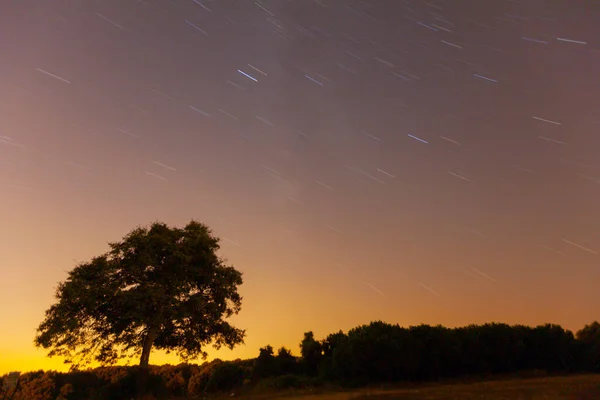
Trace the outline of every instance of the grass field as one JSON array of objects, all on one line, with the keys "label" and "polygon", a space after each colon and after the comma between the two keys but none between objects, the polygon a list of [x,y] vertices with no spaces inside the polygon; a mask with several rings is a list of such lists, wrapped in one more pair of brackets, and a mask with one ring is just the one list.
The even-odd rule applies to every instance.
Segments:
[{"label": "grass field", "polygon": [[409,388],[385,389],[364,389],[340,392],[312,394],[290,392],[268,395],[254,395],[234,397],[252,400],[272,399],[277,398],[283,400],[425,400],[567,400],[600,400],[600,374],[596,375],[581,375],[562,377],[534,378],[530,379],[515,379],[473,383],[459,383],[435,385],[425,385]]},{"label": "grass field", "polygon": [[500,400],[600,400],[600,375],[585,375],[582,376],[543,378],[520,380],[515,380],[446,385],[416,389],[408,389],[390,392],[385,392],[361,394],[352,397],[353,400],[467,400],[475,399]]}]

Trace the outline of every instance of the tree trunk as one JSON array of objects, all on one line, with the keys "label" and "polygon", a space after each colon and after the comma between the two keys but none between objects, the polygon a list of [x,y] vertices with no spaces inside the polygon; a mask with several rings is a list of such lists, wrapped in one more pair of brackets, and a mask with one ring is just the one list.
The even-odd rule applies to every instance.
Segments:
[{"label": "tree trunk", "polygon": [[144,340],[142,352],[140,360],[140,367],[144,368],[148,368],[149,364],[149,359],[152,346],[157,333],[157,329],[153,327],[148,329],[148,331]]},{"label": "tree trunk", "polygon": [[147,388],[147,383],[149,375],[149,358],[152,346],[156,336],[158,328],[152,327],[147,330],[148,331],[144,340],[142,352],[139,364],[140,368],[137,381],[137,386],[136,390],[137,398],[142,398],[146,394]]}]

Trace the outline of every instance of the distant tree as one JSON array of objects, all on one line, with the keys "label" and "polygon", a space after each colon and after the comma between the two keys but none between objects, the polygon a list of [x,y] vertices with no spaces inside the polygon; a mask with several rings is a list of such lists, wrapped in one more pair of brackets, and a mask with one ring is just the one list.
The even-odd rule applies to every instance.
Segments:
[{"label": "distant tree", "polygon": [[296,358],[291,354],[290,350],[282,346],[278,351],[277,357],[275,358],[276,370],[276,374],[279,375],[293,374],[297,372],[297,368],[298,364]]},{"label": "distant tree", "polygon": [[347,335],[347,340],[343,340],[333,349],[332,364],[333,375],[345,384],[356,385],[379,382],[388,382],[411,377],[415,375],[419,362],[419,349],[416,341],[408,329],[378,321],[374,321],[369,324],[356,327],[350,330]]},{"label": "distant tree", "polygon": [[273,346],[267,345],[259,350],[259,355],[255,361],[253,372],[253,380],[256,381],[260,379],[275,375],[276,371],[276,367]]},{"label": "distant tree", "polygon": [[207,226],[193,220],[183,228],[173,228],[157,221],[148,228],[135,228],[118,243],[109,243],[110,251],[78,266],[70,272],[66,281],[59,284],[56,293],[57,302],[46,311],[45,319],[38,328],[34,343],[39,347],[50,349],[49,356],[63,356],[74,368],[95,361],[105,365],[126,357],[139,356],[139,365],[147,370],[151,348],[175,352],[184,361],[207,355],[202,348],[212,342],[217,349],[224,345],[230,348],[243,342],[245,332],[230,325],[225,319],[240,311],[242,299],[236,288],[243,283],[242,274],[231,266],[227,266],[217,254],[219,241]]},{"label": "distant tree", "polygon": [[571,369],[571,358],[575,342],[575,338],[572,332],[566,330],[560,326],[555,324],[545,324],[534,328],[538,332],[537,343],[537,349],[542,359],[541,368],[549,372],[567,371]]},{"label": "distant tree", "polygon": [[576,333],[576,337],[582,346],[582,351],[584,355],[582,360],[587,370],[600,371],[600,324],[595,320],[592,324],[587,325]]},{"label": "distant tree", "polygon": [[449,329],[441,326],[431,326],[422,324],[418,326],[413,326],[409,328],[410,337],[414,340],[418,355],[412,362],[411,374],[413,378],[418,380],[435,379],[439,377],[449,377],[457,374],[457,368],[460,364],[460,343],[457,339],[454,330]]},{"label": "distant tree", "polygon": [[313,376],[317,375],[318,371],[318,367],[323,355],[323,351],[321,343],[315,340],[313,332],[309,331],[304,334],[304,338],[300,344],[301,353],[303,366],[305,371],[309,376]]},{"label": "distant tree", "polygon": [[332,380],[337,378],[337,375],[334,370],[333,360],[334,352],[344,346],[349,337],[340,330],[338,332],[329,334],[326,338],[320,341],[323,354],[321,361],[318,368],[320,377],[325,379]]},{"label": "distant tree", "polygon": [[329,334],[326,338],[321,341],[322,350],[325,357],[331,357],[336,347],[347,340],[347,335],[340,330],[339,332]]}]

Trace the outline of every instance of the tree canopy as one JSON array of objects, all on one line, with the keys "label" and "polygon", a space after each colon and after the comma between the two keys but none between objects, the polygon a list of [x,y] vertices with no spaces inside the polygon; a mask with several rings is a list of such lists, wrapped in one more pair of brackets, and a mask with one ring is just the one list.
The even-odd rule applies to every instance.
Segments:
[{"label": "tree canopy", "polygon": [[75,368],[95,362],[105,365],[113,364],[119,359],[140,356],[140,366],[147,367],[151,348],[175,352],[184,361],[207,355],[203,348],[211,343],[218,349],[224,345],[230,348],[243,342],[245,331],[236,328],[225,320],[240,311],[242,299],[237,288],[243,283],[242,274],[218,256],[219,240],[206,225],[193,220],[183,228],[170,227],[160,222],[155,222],[148,228],[138,227],[125,236],[121,242],[109,243],[110,250],[86,263],[81,263],[69,272],[67,279],[59,284],[55,294],[56,302],[46,312],[44,321],[39,325],[34,342],[36,346],[49,349],[49,356],[61,356]]}]

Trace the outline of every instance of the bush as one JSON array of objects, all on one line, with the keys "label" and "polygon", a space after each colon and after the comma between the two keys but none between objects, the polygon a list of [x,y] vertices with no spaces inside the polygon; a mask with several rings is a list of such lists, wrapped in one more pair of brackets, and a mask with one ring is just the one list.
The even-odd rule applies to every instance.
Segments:
[{"label": "bush", "polygon": [[214,367],[206,385],[206,392],[210,393],[224,391],[233,389],[243,385],[245,372],[243,368],[236,363],[228,362],[224,362]]},{"label": "bush", "polygon": [[160,377],[164,386],[164,390],[171,396],[186,396],[188,391],[189,381],[192,371],[192,366],[189,364],[180,364],[176,366],[170,365],[156,366],[152,367],[152,374],[156,375]]},{"label": "bush", "polygon": [[101,389],[98,394],[98,398],[103,398],[108,400],[112,400],[134,398],[136,394],[136,380],[138,368],[134,367],[129,368],[124,367],[113,370],[111,367],[100,371],[101,377],[107,380],[107,382]]},{"label": "bush", "polygon": [[250,375],[251,369],[238,362],[224,362],[217,360],[204,365],[193,373],[189,380],[188,387],[188,395],[193,396],[198,396],[207,393],[213,393],[227,391],[242,386],[245,380]]},{"label": "bush", "polygon": [[200,370],[193,373],[189,380],[187,391],[188,391],[188,395],[193,396],[198,396],[203,394],[208,381],[210,377],[209,371],[205,369]]},{"label": "bush", "polygon": [[13,398],[13,400],[26,400],[30,399],[41,400],[55,400],[58,396],[58,392],[55,381],[56,373],[51,371],[46,373],[42,371],[22,374],[18,389]]},{"label": "bush", "polygon": [[69,383],[68,383],[66,384],[65,384],[60,388],[58,400],[67,400],[71,397],[70,396],[74,391],[73,385]]}]

